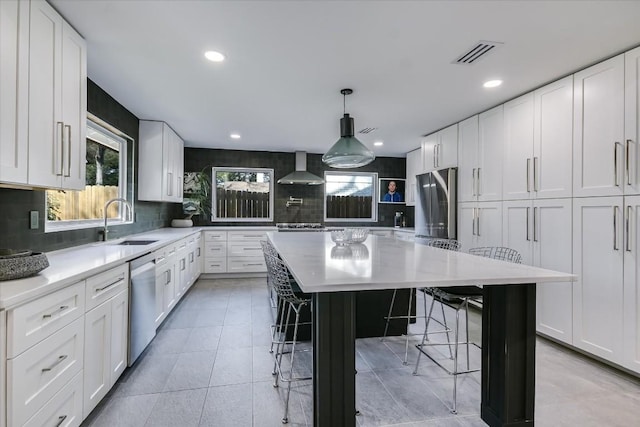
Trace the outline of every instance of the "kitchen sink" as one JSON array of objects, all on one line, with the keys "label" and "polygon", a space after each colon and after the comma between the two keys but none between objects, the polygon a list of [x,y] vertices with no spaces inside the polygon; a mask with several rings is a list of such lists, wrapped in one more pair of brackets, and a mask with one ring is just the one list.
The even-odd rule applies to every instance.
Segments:
[{"label": "kitchen sink", "polygon": [[118,245],[146,245],[151,244],[157,242],[157,240],[125,240],[116,244]]}]

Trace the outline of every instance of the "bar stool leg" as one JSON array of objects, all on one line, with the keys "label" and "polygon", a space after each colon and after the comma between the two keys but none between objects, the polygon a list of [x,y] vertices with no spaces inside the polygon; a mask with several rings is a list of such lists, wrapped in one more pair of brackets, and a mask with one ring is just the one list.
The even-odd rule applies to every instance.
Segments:
[{"label": "bar stool leg", "polygon": [[458,366],[458,351],[459,329],[459,308],[456,312],[456,319],[455,340],[454,349],[455,347],[454,364],[454,368],[453,375],[454,379],[453,396],[453,406],[452,413],[457,414],[457,388]]},{"label": "bar stool leg", "polygon": [[405,347],[405,354],[404,356],[403,365],[407,365],[408,356],[408,352],[410,332],[411,310],[413,299],[413,289],[410,289],[409,292],[410,296],[409,297],[409,304],[407,314],[407,324],[406,328]]},{"label": "bar stool leg", "polygon": [[465,314],[466,324],[466,346],[467,366],[467,370],[470,370],[470,353],[469,346],[470,348],[469,333],[469,310],[468,308],[469,298],[465,298],[464,301]]},{"label": "bar stool leg", "polygon": [[382,342],[387,335],[390,320],[394,306],[395,301],[397,292],[397,289],[394,289],[391,302],[390,304],[389,311],[387,317],[384,331],[383,336],[381,339]]},{"label": "bar stool leg", "polygon": [[274,387],[278,387],[279,383],[278,385],[280,375],[279,373],[283,355],[285,350],[286,344],[286,335],[289,324],[290,317],[292,306],[289,302],[289,306],[287,312],[286,321],[284,325],[281,324],[281,332],[280,330],[281,339],[278,343],[277,351],[276,352],[273,371],[276,375],[274,385]]},{"label": "bar stool leg", "polygon": [[[446,336],[447,334],[447,339],[450,356],[448,357],[453,360],[453,356],[451,346],[451,342],[449,332],[450,331],[447,324],[446,317],[444,309],[444,304],[440,298],[439,304],[440,303],[442,315],[443,317],[443,322],[445,330]],[[435,295],[434,298],[435,300]],[[457,334],[457,329],[456,332]]]},{"label": "bar stool leg", "polygon": [[293,339],[291,351],[290,366],[288,384],[286,397],[285,402],[285,412],[282,421],[284,424],[288,423],[288,417],[289,403],[291,387],[293,377],[294,365],[295,349],[297,340],[298,326],[299,326],[300,308],[302,306],[297,306],[299,307],[294,308],[295,314],[295,322],[294,326]]},{"label": "bar stool leg", "polygon": [[[277,320],[277,319],[280,314],[281,307],[282,303],[283,302],[281,298],[277,297],[276,320],[274,324],[274,329],[272,333],[272,340],[269,352],[273,354],[273,348],[276,341],[276,337],[279,332],[278,330],[279,326]],[[283,315],[281,318],[282,319]]]}]

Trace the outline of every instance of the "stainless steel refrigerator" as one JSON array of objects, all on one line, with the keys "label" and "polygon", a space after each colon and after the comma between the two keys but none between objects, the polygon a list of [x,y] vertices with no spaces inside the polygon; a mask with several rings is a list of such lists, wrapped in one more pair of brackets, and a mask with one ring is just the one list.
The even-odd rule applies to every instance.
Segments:
[{"label": "stainless steel refrigerator", "polygon": [[457,225],[456,221],[457,209],[457,168],[446,168],[419,175],[417,175],[417,190],[415,212],[415,226],[416,236],[422,236],[432,238],[457,239]]}]

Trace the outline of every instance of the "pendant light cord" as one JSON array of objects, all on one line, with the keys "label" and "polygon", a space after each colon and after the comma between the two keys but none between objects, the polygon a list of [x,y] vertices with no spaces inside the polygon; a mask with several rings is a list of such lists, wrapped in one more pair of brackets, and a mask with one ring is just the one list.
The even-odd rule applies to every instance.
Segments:
[{"label": "pendant light cord", "polygon": [[346,114],[346,93],[343,93],[343,114]]}]

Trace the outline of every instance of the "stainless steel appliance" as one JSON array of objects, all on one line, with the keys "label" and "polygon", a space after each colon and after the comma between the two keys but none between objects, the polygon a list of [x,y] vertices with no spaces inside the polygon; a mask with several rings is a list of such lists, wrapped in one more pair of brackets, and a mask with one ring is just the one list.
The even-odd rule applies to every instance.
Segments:
[{"label": "stainless steel appliance", "polygon": [[155,286],[155,255],[151,253],[130,261],[130,270],[129,339],[129,349],[128,366],[131,366],[155,336],[156,331],[155,318],[155,301],[156,297]]},{"label": "stainless steel appliance", "polygon": [[434,238],[457,239],[457,223],[456,219],[457,211],[457,168],[445,168],[417,176],[417,190],[415,212],[415,235]]}]

